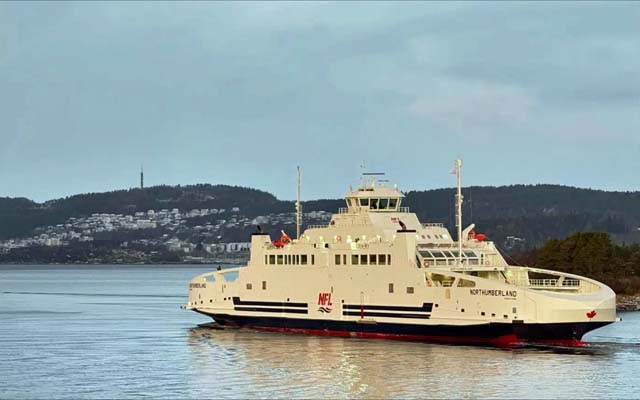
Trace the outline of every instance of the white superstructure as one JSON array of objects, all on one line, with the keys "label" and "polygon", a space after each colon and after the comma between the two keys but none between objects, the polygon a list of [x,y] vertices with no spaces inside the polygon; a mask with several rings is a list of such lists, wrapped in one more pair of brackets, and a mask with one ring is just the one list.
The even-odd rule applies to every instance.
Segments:
[{"label": "white superstructure", "polygon": [[[461,191],[457,193],[457,212],[458,240],[454,240],[442,224],[420,222],[415,214],[402,205],[404,195],[396,188],[377,183],[374,177],[346,195],[346,207],[339,209],[327,226],[309,226],[296,240],[284,235],[275,241],[265,232],[252,234],[251,258],[246,266],[207,273],[194,278],[190,283],[187,309],[211,316],[218,324],[267,330],[343,336],[376,337],[445,342],[503,344],[534,342],[579,344],[584,333],[615,321],[615,294],[610,288],[592,279],[554,271],[508,265],[493,243],[474,233],[474,225],[461,229]],[[459,179],[462,163],[456,161],[456,170]]]}]

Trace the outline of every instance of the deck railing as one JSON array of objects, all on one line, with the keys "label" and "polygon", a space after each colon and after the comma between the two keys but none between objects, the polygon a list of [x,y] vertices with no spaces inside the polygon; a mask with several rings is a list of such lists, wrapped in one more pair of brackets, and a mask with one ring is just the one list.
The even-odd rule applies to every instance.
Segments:
[{"label": "deck railing", "polygon": [[[369,207],[365,206],[362,206],[358,207],[354,207],[354,209],[360,212],[379,211],[393,212],[394,210],[390,209],[376,210],[371,210]],[[345,207],[340,207],[338,210],[338,214],[349,214],[349,208]],[[407,207],[399,207],[397,211],[397,212],[402,213],[409,213],[411,208]]]},{"label": "deck railing", "polygon": [[580,281],[576,279],[529,279],[529,286],[534,287],[570,287],[575,288],[580,286]]},{"label": "deck railing", "polygon": [[567,278],[561,279],[553,278],[551,279],[519,279],[509,283],[522,287],[526,287],[534,289],[561,290],[574,290],[580,288],[580,280],[576,279]]}]

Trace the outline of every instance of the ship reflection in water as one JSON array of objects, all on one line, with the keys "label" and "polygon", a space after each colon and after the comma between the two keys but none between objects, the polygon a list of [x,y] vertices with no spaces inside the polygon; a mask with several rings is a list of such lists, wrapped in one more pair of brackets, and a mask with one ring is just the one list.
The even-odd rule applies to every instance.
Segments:
[{"label": "ship reflection in water", "polygon": [[352,339],[271,333],[234,329],[213,329],[207,325],[190,329],[189,340],[193,368],[199,372],[191,375],[193,386],[199,388],[206,395],[233,393],[233,397],[277,397],[424,398],[479,397],[502,398],[525,398],[554,397],[558,398],[627,397],[637,394],[639,379],[635,373],[620,367],[619,361],[640,362],[640,346],[632,343],[595,343],[583,348],[537,347],[531,346],[509,349],[463,346],[451,346],[397,341]]}]

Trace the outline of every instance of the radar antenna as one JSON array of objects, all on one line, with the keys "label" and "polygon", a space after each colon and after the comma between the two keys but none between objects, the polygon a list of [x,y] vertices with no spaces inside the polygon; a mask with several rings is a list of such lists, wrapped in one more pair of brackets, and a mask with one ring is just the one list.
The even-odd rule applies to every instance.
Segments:
[{"label": "radar antenna", "polygon": [[377,181],[377,177],[380,176],[384,176],[387,174],[383,172],[362,172],[363,186],[364,187],[365,187],[370,184],[367,181],[367,177],[371,177],[371,187],[375,187]]}]

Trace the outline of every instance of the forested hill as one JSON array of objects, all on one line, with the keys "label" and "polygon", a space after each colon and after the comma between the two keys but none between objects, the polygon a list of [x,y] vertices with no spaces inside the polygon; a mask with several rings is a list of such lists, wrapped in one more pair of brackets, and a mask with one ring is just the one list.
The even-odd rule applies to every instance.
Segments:
[{"label": "forested hill", "polygon": [[[575,231],[597,231],[608,232],[616,242],[640,242],[640,192],[610,192],[553,185],[515,185],[499,187],[464,187],[464,225],[475,221],[478,230],[500,244],[519,247],[539,246],[548,239],[565,237]],[[264,191],[234,186],[201,184],[188,186],[164,186],[79,195],[38,203],[22,198],[0,198],[0,240],[30,234],[35,227],[62,223],[70,217],[86,216],[95,213],[131,214],[141,211],[177,208],[181,210],[239,207],[242,214],[249,217],[293,211],[293,202],[283,201]],[[454,188],[407,192],[404,204],[412,209],[423,222],[441,222],[452,228],[454,219]],[[304,201],[304,211],[323,210],[333,212],[344,205],[343,199]],[[508,236],[518,237],[525,241],[506,241]]]},{"label": "forested hill", "polygon": [[[504,243],[507,236],[514,236],[525,239],[527,247],[540,246],[549,239],[562,238],[579,231],[598,231],[610,233],[613,239],[619,243],[640,242],[640,192],[612,192],[555,185],[514,185],[498,187],[471,187],[463,189],[464,200],[463,207],[464,225],[474,222],[477,227],[476,231],[485,233],[498,243]],[[441,189],[437,190],[408,192],[405,203],[414,209],[422,221],[431,221],[442,222],[451,227],[454,222],[454,189]]]}]

